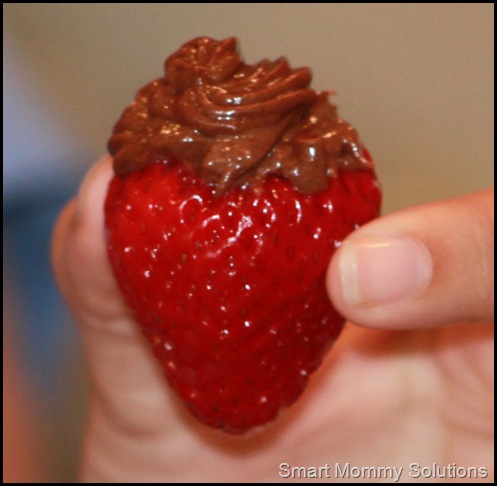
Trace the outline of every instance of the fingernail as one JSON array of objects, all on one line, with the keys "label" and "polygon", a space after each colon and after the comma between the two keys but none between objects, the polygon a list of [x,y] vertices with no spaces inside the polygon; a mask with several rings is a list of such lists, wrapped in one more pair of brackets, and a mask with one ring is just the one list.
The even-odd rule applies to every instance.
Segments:
[{"label": "fingernail", "polygon": [[376,306],[398,302],[419,294],[429,283],[432,273],[432,260],[428,251],[422,243],[414,239],[401,237],[361,237],[344,242],[339,252],[339,267],[343,298],[349,306]]}]

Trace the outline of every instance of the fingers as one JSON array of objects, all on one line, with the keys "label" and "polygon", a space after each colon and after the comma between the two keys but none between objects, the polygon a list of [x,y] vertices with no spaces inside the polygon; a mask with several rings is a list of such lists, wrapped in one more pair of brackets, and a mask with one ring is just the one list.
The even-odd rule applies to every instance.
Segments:
[{"label": "fingers", "polygon": [[466,196],[428,204],[396,212],[365,225],[346,239],[332,260],[327,277],[327,284],[330,295],[336,307],[345,317],[358,324],[371,327],[403,329],[429,327],[465,321],[493,322],[494,253],[493,190],[487,190]]},{"label": "fingers", "polygon": [[79,327],[85,346],[92,387],[92,398],[83,457],[82,474],[86,480],[98,478],[113,479],[124,477],[127,465],[131,466],[138,457],[149,457],[149,437],[165,434],[180,426],[181,422],[161,372],[123,300],[111,271],[106,252],[104,233],[104,205],[108,184],[112,176],[111,157],[104,157],[91,168],[82,184],[77,197],[67,205],[59,217],[53,234],[52,259],[57,281]]},{"label": "fingers", "polygon": [[[104,157],[91,168],[82,184],[77,197],[67,205],[58,219],[53,236],[52,257],[56,278],[76,320],[86,344],[90,367],[94,372],[93,380],[103,394],[123,392],[123,386],[133,388],[137,382],[143,383],[142,368],[147,367],[152,359],[151,354],[146,347],[116,284],[107,257],[104,235],[104,203],[108,185],[112,176],[111,157]],[[130,373],[122,374],[122,365],[132,357],[137,360]]]},{"label": "fingers", "polygon": [[110,157],[104,157],[90,169],[81,186],[77,197],[68,204],[60,216],[55,227],[52,244],[52,258],[56,277],[67,301],[79,321],[109,321],[126,311],[122,302],[109,265],[105,249],[103,211],[106,189],[112,174]]}]

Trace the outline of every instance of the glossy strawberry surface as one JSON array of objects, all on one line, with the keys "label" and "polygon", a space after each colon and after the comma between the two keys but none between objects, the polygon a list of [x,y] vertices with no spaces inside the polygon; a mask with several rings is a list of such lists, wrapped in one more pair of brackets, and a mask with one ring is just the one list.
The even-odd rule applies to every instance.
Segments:
[{"label": "glossy strawberry surface", "polygon": [[161,363],[168,381],[194,415],[205,424],[237,434],[272,420],[280,410],[296,400],[342,328],[343,320],[332,307],[324,286],[325,273],[333,252],[353,229],[379,215],[380,194],[373,171],[341,171],[338,177],[330,179],[328,190],[310,195],[299,194],[285,179],[269,177],[253,188],[235,188],[220,197],[215,197],[213,189],[191,173],[184,165],[170,159],[150,164],[146,168],[111,180],[105,207],[108,253],[115,276],[126,300]]}]

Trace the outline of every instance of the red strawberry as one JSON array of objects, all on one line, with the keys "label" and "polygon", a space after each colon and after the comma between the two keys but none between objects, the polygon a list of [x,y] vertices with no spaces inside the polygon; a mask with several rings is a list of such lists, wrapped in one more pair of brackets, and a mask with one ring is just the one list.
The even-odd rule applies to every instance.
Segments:
[{"label": "red strawberry", "polygon": [[333,308],[325,291],[324,276],[334,250],[353,229],[378,215],[380,195],[373,172],[340,170],[337,177],[332,177],[326,190],[308,195],[299,192],[286,180],[269,174],[260,186],[236,187],[217,197],[212,187],[193,174],[181,161],[168,157],[121,177],[115,176],[110,184],[105,210],[109,257],[121,290],[165,371],[168,381],[194,415],[207,425],[238,433],[269,421],[299,396],[343,326],[343,320]]},{"label": "red strawberry", "polygon": [[200,37],[187,43],[165,61],[165,75],[142,88],[116,125],[108,146],[114,157],[115,176],[110,185],[105,208],[109,256],[118,284],[164,369],[168,380],[194,415],[204,423],[234,433],[268,422],[299,396],[344,323],[333,308],[324,289],[325,272],[335,248],[353,229],[378,215],[380,196],[371,162],[354,129],[337,115],[335,106],[329,103],[327,92],[317,93],[310,88],[311,74],[308,68],[291,69],[285,58],[248,65],[241,60],[234,38],[220,41]]}]

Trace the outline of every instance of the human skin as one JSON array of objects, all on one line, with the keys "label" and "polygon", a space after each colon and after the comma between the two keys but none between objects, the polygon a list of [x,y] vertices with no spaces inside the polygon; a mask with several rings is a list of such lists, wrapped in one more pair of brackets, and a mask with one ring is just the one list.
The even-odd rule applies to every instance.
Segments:
[{"label": "human skin", "polygon": [[52,259],[58,282],[78,324],[84,341],[92,385],[87,431],[84,440],[81,476],[82,482],[269,481],[279,480],[280,463],[298,466],[319,466],[350,463],[355,466],[404,466],[403,480],[408,480],[410,463],[484,467],[488,473],[485,481],[493,480],[493,190],[400,211],[367,224],[348,238],[331,261],[327,281],[330,297],[342,314],[362,327],[349,323],[301,398],[272,424],[248,436],[231,436],[196,423],[173,396],[119,293],[107,260],[104,237],[103,204],[108,183],[112,176],[111,159],[106,156],[89,171],[76,198],[68,204],[60,216],[54,232]]}]

